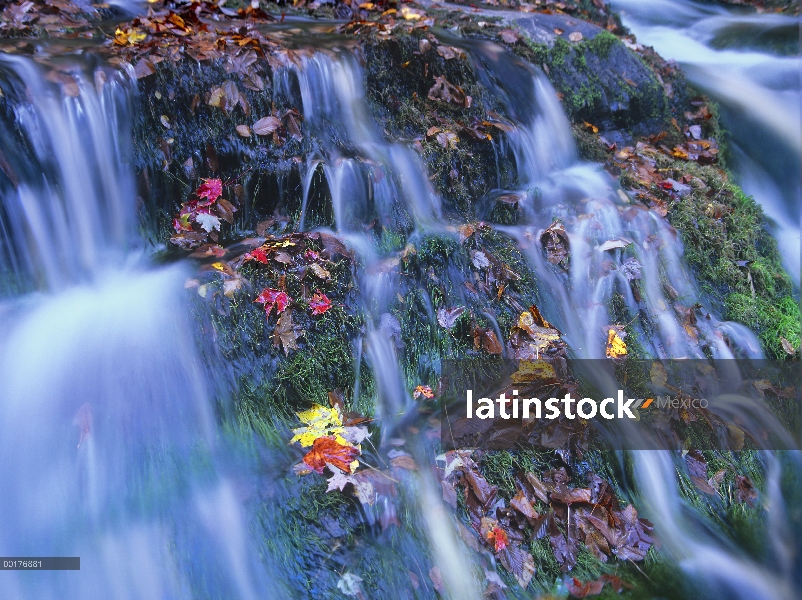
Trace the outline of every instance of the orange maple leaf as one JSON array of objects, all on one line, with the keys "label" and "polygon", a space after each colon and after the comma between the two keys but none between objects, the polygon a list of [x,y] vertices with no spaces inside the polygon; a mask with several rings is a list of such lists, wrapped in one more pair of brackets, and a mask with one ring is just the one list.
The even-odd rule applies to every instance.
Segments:
[{"label": "orange maple leaf", "polygon": [[351,464],[353,460],[360,454],[359,450],[353,446],[340,444],[334,437],[328,436],[316,438],[311,449],[303,458],[304,463],[317,473],[323,474],[326,464],[330,464],[338,468],[347,473],[352,473]]}]

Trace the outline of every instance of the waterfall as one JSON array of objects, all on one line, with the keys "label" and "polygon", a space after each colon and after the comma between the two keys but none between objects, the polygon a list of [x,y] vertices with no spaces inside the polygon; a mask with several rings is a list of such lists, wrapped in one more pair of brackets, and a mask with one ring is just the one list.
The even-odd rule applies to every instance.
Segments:
[{"label": "waterfall", "polygon": [[[82,557],[81,578],[54,571],[34,579],[18,572],[5,573],[0,588],[6,598],[252,598],[293,596],[297,575],[282,571],[279,555],[299,551],[284,540],[260,540],[254,529],[270,527],[271,512],[256,514],[253,487],[278,504],[290,469],[283,454],[266,468],[274,452],[229,441],[214,409],[222,377],[199,345],[214,345],[199,332],[183,285],[192,272],[189,265],[154,266],[140,237],[130,144],[137,85],[128,73],[73,58],[51,64],[0,54],[0,83],[7,112],[0,115],[0,276],[15,282],[0,295],[0,510],[0,555],[51,554]],[[621,294],[648,355],[655,358],[761,358],[759,342],[746,327],[721,320],[700,296],[675,230],[656,213],[634,203],[601,166],[579,161],[568,120],[547,77],[489,42],[451,41],[464,47],[483,83],[497,93],[514,126],[493,149],[517,167],[514,188],[493,190],[480,206],[510,193],[521,199],[518,224],[497,227],[517,242],[543,291],[540,309],[562,331],[572,359],[604,359],[612,295]],[[357,303],[366,325],[353,342],[355,363],[365,357],[376,384],[375,420],[381,433],[378,453],[386,452],[417,410],[399,356],[404,352],[399,321],[390,311],[402,291],[401,274],[385,265],[400,260],[402,250],[381,250],[365,226],[374,222],[402,231],[412,246],[429,234],[458,237],[447,222],[449,209],[430,184],[425,166],[410,142],[386,140],[369,109],[359,59],[343,48],[281,56],[273,74],[273,93],[301,109],[313,150],[303,159],[301,231],[315,228],[311,204],[315,179],[322,174],[330,195],[333,221],[325,226],[356,252]],[[636,491],[665,541],[666,554],[697,581],[741,599],[794,598],[793,542],[782,531],[783,516],[791,509],[780,490],[781,457],[765,451],[775,566],[738,552],[715,535],[713,522],[680,499],[671,451],[631,452]],[[389,557],[415,552],[438,563],[451,598],[482,598],[474,573],[481,565],[462,545],[442,504],[427,449],[409,443],[419,468],[408,512],[420,515],[415,534],[399,533],[393,544],[371,542]],[[570,247],[570,260],[558,267],[544,255],[540,241],[557,221]],[[697,324],[698,340],[684,326],[680,312],[698,301],[708,317]],[[362,509],[365,528],[377,528],[386,497]],[[433,299],[426,297],[423,319],[437,328]],[[485,316],[500,339],[504,334],[489,311]],[[461,288],[456,272],[436,273]],[[631,278],[639,279],[639,294],[632,292]],[[359,368],[353,398],[360,394]],[[330,555],[319,561],[331,569]]]},{"label": "waterfall", "polygon": [[[127,74],[74,60],[50,70],[31,59],[1,55],[0,70],[4,98],[13,105],[14,123],[4,123],[3,154],[14,159],[13,186],[0,187],[2,268],[31,293],[0,299],[0,465],[0,555],[81,556],[81,577],[57,571],[31,578],[27,572],[5,572],[0,588],[5,598],[189,598],[197,585],[228,597],[255,598],[271,584],[252,576],[258,553],[251,545],[244,511],[226,478],[216,475],[214,466],[201,469],[190,464],[214,460],[217,435],[208,374],[202,367],[182,286],[187,274],[182,266],[152,269],[137,248],[137,207],[130,157],[135,85]],[[206,563],[204,582],[189,581],[187,561]],[[195,556],[197,546],[221,549],[215,556]],[[9,148],[14,130],[19,132],[21,147]],[[59,85],[48,82],[48,73],[60,72]]]}]

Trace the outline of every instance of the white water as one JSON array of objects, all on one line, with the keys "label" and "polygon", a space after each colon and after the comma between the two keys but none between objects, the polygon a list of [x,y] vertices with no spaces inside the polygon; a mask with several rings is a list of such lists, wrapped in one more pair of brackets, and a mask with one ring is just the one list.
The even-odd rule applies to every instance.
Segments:
[{"label": "white water", "polygon": [[779,244],[784,265],[798,287],[800,282],[800,71],[802,65],[799,56],[783,56],[742,46],[720,49],[713,47],[718,36],[730,35],[747,41],[753,38],[771,39],[781,33],[798,31],[798,19],[784,15],[746,13],[708,3],[697,3],[690,0],[612,0],[612,7],[621,12],[624,24],[635,33],[639,42],[653,47],[663,58],[676,60],[682,67],[690,82],[719,102],[724,110],[724,126],[732,135],[733,164],[732,169],[746,193],[752,195],[774,223],[773,232]]},{"label": "white water", "polygon": [[[2,57],[0,68],[15,72],[27,100],[15,105],[17,121],[33,149],[36,162],[20,175],[19,189],[0,198],[7,215],[11,257],[19,278],[40,291],[0,301],[0,490],[0,556],[81,556],[81,572],[35,573],[4,571],[0,583],[0,596],[11,599],[114,598],[188,598],[199,588],[233,597],[254,599],[271,586],[265,582],[264,569],[253,569],[259,555],[250,540],[243,506],[236,501],[230,482],[213,467],[218,434],[212,408],[207,369],[202,368],[183,291],[184,269],[176,267],[153,269],[131,247],[136,244],[136,218],[133,176],[130,165],[133,84],[124,74],[92,70],[76,62],[72,72],[80,87],[80,97],[62,97],[59,88],[46,83],[42,67],[27,59]],[[196,561],[208,572],[197,582],[188,578]],[[196,546],[219,549],[216,557],[194,556]]]}]

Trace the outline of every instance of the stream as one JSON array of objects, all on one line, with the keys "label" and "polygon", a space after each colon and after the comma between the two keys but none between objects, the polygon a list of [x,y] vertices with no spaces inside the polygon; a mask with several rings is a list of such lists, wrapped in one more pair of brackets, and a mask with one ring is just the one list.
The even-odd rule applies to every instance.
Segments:
[{"label": "stream", "polygon": [[[0,596],[19,600],[336,597],[343,572],[372,573],[384,598],[438,597],[418,559],[427,555],[440,569],[446,598],[483,598],[484,568],[467,549],[442,505],[438,481],[422,468],[394,499],[379,493],[373,506],[362,508],[356,525],[366,531],[355,550],[306,555],[288,536],[270,534],[286,516],[276,506],[301,493],[286,442],[266,444],[236,433],[216,410],[237,383],[215,360],[215,342],[197,320],[185,286],[198,267],[187,259],[161,265],[140,232],[131,134],[139,104],[133,73],[80,56],[48,56],[32,59],[0,52],[0,84],[14,112],[0,120],[0,150],[20,179],[0,192],[0,556],[81,556],[81,572],[0,572]],[[746,326],[724,320],[699,292],[674,229],[653,211],[638,209],[600,165],[579,160],[568,120],[546,75],[492,43],[438,34],[467,54],[482,83],[496,94],[514,128],[498,142],[497,152],[515,163],[518,182],[509,189],[494,189],[483,202],[514,195],[521,212],[516,224],[496,227],[515,241],[543,290],[540,309],[561,333],[571,359],[605,359],[611,297],[621,292],[628,310],[643,317],[633,324],[648,357],[662,359],[762,359],[759,339]],[[389,220],[401,212],[411,219],[410,245],[435,234],[460,240],[452,219],[412,143],[386,140],[368,102],[360,60],[336,37],[273,69],[272,93],[296,104],[316,145],[302,161],[302,207],[298,230],[333,234],[354,252],[358,304],[366,324],[353,343],[355,365],[365,359],[375,381],[376,455],[385,455],[398,438],[422,465],[433,447],[400,431],[418,416],[399,357],[398,326],[390,308],[404,290],[401,274],[385,267],[403,252],[383,253],[365,227],[374,217]],[[679,62],[692,82],[721,103],[724,122],[731,135],[732,169],[770,217],[787,268],[799,286],[799,55],[761,44],[775,29],[787,36],[790,20],[772,15],[744,15],[688,2],[614,1],[640,42]],[[799,453],[762,451],[768,512],[758,552],[747,551],[722,533],[721,521],[680,497],[672,450],[635,450],[618,454],[639,508],[653,523],[664,554],[704,597],[777,600],[798,599],[802,576],[797,510],[784,495],[783,478],[802,476]],[[536,242],[557,218],[563,223],[573,259],[565,270],[556,270]],[[321,171],[330,194],[334,228],[311,223],[308,206]],[[688,334],[667,290],[698,302],[708,317],[697,324],[698,338]],[[319,579],[319,587],[299,589],[297,575],[283,568],[287,554]],[[436,273],[451,282],[455,304],[469,304],[459,271]],[[47,77],[53,65],[68,71],[77,83],[75,90]],[[641,297],[633,296],[627,273],[637,263]],[[405,524],[392,535],[385,523],[397,510]],[[438,329],[431,297],[424,325]],[[539,597],[511,586],[504,598]],[[487,316],[499,340],[506,337],[491,314]],[[417,572],[420,588],[410,586],[407,572]],[[568,597],[564,584],[556,581],[556,593]],[[351,395],[359,397],[360,377]]]}]

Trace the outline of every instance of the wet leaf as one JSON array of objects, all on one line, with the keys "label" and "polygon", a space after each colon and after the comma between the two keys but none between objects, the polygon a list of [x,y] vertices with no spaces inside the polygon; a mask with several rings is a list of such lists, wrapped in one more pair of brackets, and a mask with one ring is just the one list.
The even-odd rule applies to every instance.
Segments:
[{"label": "wet leaf", "polygon": [[606,357],[616,359],[621,358],[627,355],[627,350],[626,345],[622,338],[616,330],[611,327],[608,331],[608,336],[606,348]]},{"label": "wet leaf", "polygon": [[320,292],[316,292],[313,296],[310,302],[310,307],[312,310],[312,315],[318,315],[323,314],[331,308],[331,303],[328,297],[324,294]]},{"label": "wet leaf", "polygon": [[517,546],[509,546],[499,553],[498,557],[503,566],[511,573],[522,588],[526,589],[531,581],[536,570],[533,557],[530,553],[523,550]]},{"label": "wet leaf", "polygon": [[309,270],[318,278],[324,280],[330,280],[331,276],[330,272],[324,268],[318,263],[313,263],[309,265]]},{"label": "wet leaf", "polygon": [[541,234],[540,241],[547,259],[552,264],[561,266],[565,268],[568,262],[570,245],[563,223],[555,222]]},{"label": "wet leaf", "polygon": [[267,318],[275,306],[277,314],[282,314],[285,310],[292,300],[284,291],[268,288],[264,288],[257,298],[253,301],[264,305]]},{"label": "wet leaf", "polygon": [[470,96],[467,96],[461,88],[448,82],[444,76],[436,76],[434,85],[430,89],[427,97],[431,100],[441,101],[457,105],[465,108],[469,108],[472,102]]},{"label": "wet leaf", "polygon": [[498,32],[498,34],[502,41],[508,44],[515,44],[520,38],[517,32],[511,29],[505,29]]},{"label": "wet leaf", "polygon": [[361,586],[362,578],[352,573],[346,572],[340,578],[337,583],[337,588],[344,594],[348,596],[360,596],[362,592]]},{"label": "wet leaf", "polygon": [[220,220],[217,216],[204,212],[200,212],[195,214],[194,220],[200,225],[202,229],[208,233],[220,229]]},{"label": "wet leaf", "polygon": [[738,502],[746,504],[751,507],[755,507],[758,496],[758,493],[749,477],[745,476],[735,475],[735,482],[737,487],[736,496]]},{"label": "wet leaf", "polygon": [[459,318],[465,311],[465,307],[456,307],[451,309],[441,308],[437,310],[437,321],[440,326],[446,329],[452,329]]},{"label": "wet leaf", "polygon": [[[360,454],[359,450],[353,446],[341,444],[333,437],[326,436],[317,438],[314,442],[310,450],[303,458],[303,462],[312,470],[322,475],[327,464],[331,464],[346,473],[352,473],[352,463]],[[291,316],[291,312],[286,314]]]},{"label": "wet leaf", "polygon": [[251,137],[251,132],[250,128],[246,125],[238,125],[236,128],[237,133],[242,137],[246,138]]},{"label": "wet leaf", "polygon": [[217,202],[217,211],[221,218],[229,223],[233,223],[233,215],[238,209],[229,202],[223,198],[219,198]]},{"label": "wet leaf", "polygon": [[581,32],[573,32],[568,35],[569,42],[570,41],[575,43],[583,40],[583,36]]},{"label": "wet leaf", "polygon": [[473,331],[474,347],[476,350],[483,349],[490,354],[499,355],[503,353],[503,348],[497,337],[495,332],[491,329],[486,329],[475,327]]},{"label": "wet leaf", "polygon": [[260,119],[253,125],[252,129],[255,134],[262,136],[270,135],[281,127],[281,121],[275,117],[271,116]]},{"label": "wet leaf", "polygon": [[413,398],[416,399],[422,397],[426,399],[430,399],[434,397],[434,394],[430,386],[426,385],[419,385],[415,387],[413,394]]},{"label": "wet leaf", "polygon": [[789,356],[793,356],[796,354],[796,350],[792,344],[784,337],[780,336],[780,341],[782,346],[784,350]]},{"label": "wet leaf", "polygon": [[580,598],[584,598],[590,596],[599,595],[602,591],[605,582],[600,579],[583,583],[578,579],[574,577],[567,582],[567,587],[570,594],[575,597]]}]

